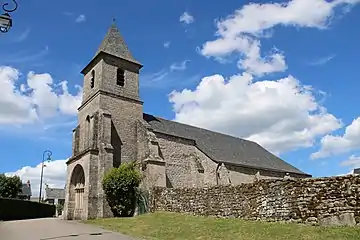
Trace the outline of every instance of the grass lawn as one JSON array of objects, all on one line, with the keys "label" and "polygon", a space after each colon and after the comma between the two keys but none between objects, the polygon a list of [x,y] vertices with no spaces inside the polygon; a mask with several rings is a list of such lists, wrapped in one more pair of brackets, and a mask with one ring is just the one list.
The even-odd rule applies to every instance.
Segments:
[{"label": "grass lawn", "polygon": [[142,239],[165,240],[173,240],[186,239],[193,240],[197,239],[206,240],[217,240],[221,239],[228,240],[360,240],[360,228],[340,227],[317,227],[306,225],[295,224],[273,223],[239,220],[241,219],[221,219],[210,217],[201,217],[175,213],[156,212],[154,213],[142,215],[132,218],[101,219],[85,221],[86,223],[99,225],[104,228]]}]

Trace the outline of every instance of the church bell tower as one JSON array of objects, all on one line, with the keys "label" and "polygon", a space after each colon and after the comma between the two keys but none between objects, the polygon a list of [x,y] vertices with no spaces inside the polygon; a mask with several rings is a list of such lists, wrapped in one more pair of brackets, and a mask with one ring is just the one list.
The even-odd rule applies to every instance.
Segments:
[{"label": "church bell tower", "polygon": [[139,72],[142,66],[132,55],[114,22],[105,36],[92,60],[82,71],[84,78],[82,105],[78,108],[78,125],[73,131],[73,141],[72,156],[67,163],[67,175],[65,213],[65,219],[86,219],[100,217],[110,217],[112,214],[107,204],[102,188],[102,180],[106,172],[113,167],[118,167],[121,163],[137,160],[136,127],[136,122],[143,118],[142,102],[139,96]]}]

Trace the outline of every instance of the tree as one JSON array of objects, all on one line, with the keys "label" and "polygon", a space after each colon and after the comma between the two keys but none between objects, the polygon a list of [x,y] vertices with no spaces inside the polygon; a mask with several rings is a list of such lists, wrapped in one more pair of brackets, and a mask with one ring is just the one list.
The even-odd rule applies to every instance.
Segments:
[{"label": "tree", "polygon": [[22,190],[22,183],[19,177],[18,176],[8,177],[3,174],[0,174],[0,197],[5,198],[17,198],[19,194]]},{"label": "tree", "polygon": [[105,192],[106,199],[115,217],[125,217],[132,216],[135,210],[137,189],[141,181],[141,173],[137,169],[137,165],[134,161],[130,163],[125,163],[121,164],[118,168],[114,168],[109,171],[105,176],[103,180],[103,188]]}]

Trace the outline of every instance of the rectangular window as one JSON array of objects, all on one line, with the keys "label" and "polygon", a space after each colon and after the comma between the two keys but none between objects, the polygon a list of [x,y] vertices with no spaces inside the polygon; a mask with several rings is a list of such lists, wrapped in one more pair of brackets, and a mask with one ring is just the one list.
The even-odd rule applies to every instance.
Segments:
[{"label": "rectangular window", "polygon": [[92,70],[91,75],[91,84],[90,82],[91,88],[94,88],[95,76],[95,72],[96,71]]},{"label": "rectangular window", "polygon": [[125,77],[124,70],[123,70],[119,68],[117,70],[117,85],[122,86],[120,87],[124,87],[125,81]]}]

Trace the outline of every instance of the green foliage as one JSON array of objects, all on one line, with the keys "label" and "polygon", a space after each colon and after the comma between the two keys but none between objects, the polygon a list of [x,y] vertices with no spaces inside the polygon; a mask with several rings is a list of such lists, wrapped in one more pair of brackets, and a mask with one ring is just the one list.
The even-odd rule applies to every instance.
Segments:
[{"label": "green foliage", "polygon": [[18,176],[8,177],[3,174],[0,174],[0,197],[7,198],[17,198],[19,194],[22,190],[22,183],[19,177]]},{"label": "green foliage", "polygon": [[53,205],[45,204],[26,200],[12,199],[4,198],[0,198],[0,220],[16,220],[31,219],[38,218],[53,217],[55,213],[55,206]]},{"label": "green foliage", "polygon": [[64,205],[59,203],[57,204],[56,205],[56,210],[59,216],[60,214],[61,216],[64,206]]},{"label": "green foliage", "polygon": [[137,166],[135,162],[130,163],[124,163],[119,166],[119,168],[114,168],[109,171],[105,176],[103,180],[103,188],[106,194],[106,198],[113,213],[117,217],[124,217],[133,216],[135,209],[137,192],[137,188],[141,181],[141,173],[137,170]]},{"label": "green foliage", "polygon": [[137,203],[136,203],[138,211],[137,212],[138,215],[145,214],[149,212],[149,193],[148,191],[144,189],[138,188],[136,192],[136,195]]}]

